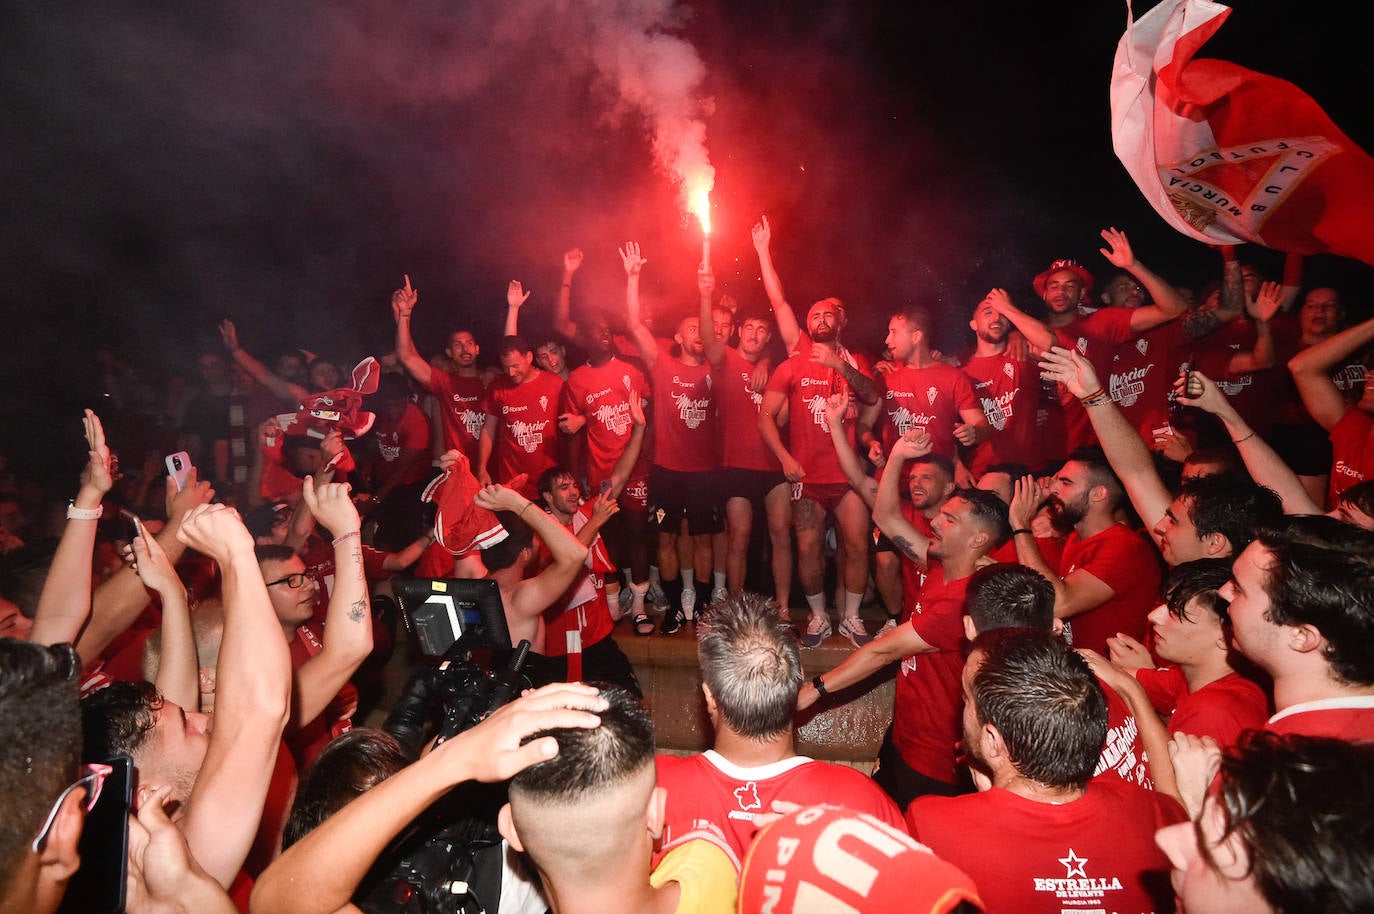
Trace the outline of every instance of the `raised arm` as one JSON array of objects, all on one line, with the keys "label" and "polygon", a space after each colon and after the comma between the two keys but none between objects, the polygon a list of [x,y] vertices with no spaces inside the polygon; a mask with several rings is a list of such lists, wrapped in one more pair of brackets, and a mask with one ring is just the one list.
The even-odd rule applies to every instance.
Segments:
[{"label": "raised arm", "polygon": [[504,335],[509,336],[518,335],[518,322],[520,308],[529,297],[531,293],[523,290],[522,284],[517,280],[511,280],[508,286],[506,297],[507,305],[507,313],[504,331]]},{"label": "raised arm", "polygon": [[1153,303],[1132,310],[1130,324],[1133,332],[1140,333],[1179,317],[1187,310],[1187,304],[1175,287],[1156,274],[1136,258],[1125,233],[1113,227],[1102,230],[1101,235],[1109,247],[1100,249],[1100,253],[1114,265],[1128,272],[1138,280],[1148,293]]},{"label": "raised arm", "polygon": [[712,299],[715,288],[715,277],[710,268],[703,264],[699,269],[697,275],[697,283],[700,305],[700,330],[708,363],[714,368],[719,368],[724,364],[725,352],[728,341],[715,339]]},{"label": "raised arm", "polygon": [[1213,415],[1221,421],[1242,459],[1252,479],[1260,485],[1268,487],[1280,497],[1284,514],[1319,514],[1321,510],[1288,465],[1249,425],[1222,391],[1208,378],[1200,372],[1193,371],[1186,390],[1181,379],[1176,381],[1175,390],[1180,403],[1198,408]]},{"label": "raised arm", "polygon": [[1045,499],[1034,477],[1028,475],[1016,481],[1008,513],[1018,562],[1038,572],[1050,581],[1055,591],[1055,618],[1067,618],[1094,609],[1112,597],[1116,591],[1088,571],[1078,569],[1063,577],[1050,566],[1041,553],[1035,538],[1030,532],[1031,521]]},{"label": "raised arm", "polygon": [[629,409],[632,420],[631,437],[613,467],[610,477],[611,486],[608,491],[613,498],[617,498],[628,481],[641,454],[647,425],[642,399],[639,393],[632,389],[629,393],[628,401]]},{"label": "raised arm", "polygon": [[409,275],[405,274],[405,284],[393,292],[391,298],[393,317],[396,324],[395,351],[406,371],[425,389],[430,390],[433,370],[429,363],[419,353],[414,344],[411,329],[411,316],[414,308],[418,301],[418,290],[412,287]]},{"label": "raised arm", "polygon": [[1347,406],[1343,396],[1327,373],[1347,357],[1374,341],[1374,317],[1304,349],[1288,361],[1288,365],[1306,408],[1311,415],[1323,428],[1330,430],[1346,412]]},{"label": "raised arm", "polygon": [[1024,338],[1034,351],[1039,352],[1046,350],[1055,343],[1056,337],[1044,322],[1027,314],[1016,306],[1007,292],[1000,288],[992,288],[984,299],[995,311],[1007,319]]},{"label": "raised arm", "polygon": [[83,424],[88,450],[88,460],[81,474],[79,490],[67,512],[68,517],[38,600],[30,639],[39,644],[75,643],[91,614],[92,598],[92,559],[103,498],[113,486],[110,451],[106,443],[102,424],[94,412],[88,409],[84,411]]},{"label": "raised arm", "polygon": [[911,560],[923,566],[928,562],[929,539],[903,516],[900,505],[900,489],[905,479],[904,465],[907,461],[930,453],[931,443],[929,435],[923,431],[911,430],[904,434],[893,446],[877,490],[873,511],[873,520],[880,530]]},{"label": "raised arm", "polygon": [[1166,727],[1151,703],[1143,687],[1132,674],[1095,651],[1088,649],[1078,649],[1078,653],[1085,659],[1098,679],[1118,694],[1125,702],[1135,718],[1155,791],[1173,797],[1181,803],[1183,799],[1180,793],[1169,751],[1170,738]]},{"label": "raised arm", "polygon": [[844,393],[835,393],[828,398],[825,411],[832,442],[836,452],[837,458],[851,488],[860,496],[871,511],[876,500],[877,486],[873,478],[867,475],[844,430],[843,419],[850,406],[850,397]]},{"label": "raised arm", "polygon": [[236,363],[281,401],[293,405],[303,403],[310,394],[305,388],[278,376],[243,348],[239,343],[234,323],[226,318],[218,325],[222,340]]},{"label": "raised arm", "polygon": [[647,262],[641,255],[640,248],[637,242],[627,242],[619,251],[627,277],[626,294],[627,320],[628,327],[646,365],[651,366],[656,362],[658,355],[657,342],[647,327],[643,324],[640,297],[640,275],[643,267]]},{"label": "raised arm", "polygon": [[[125,567],[99,585],[92,596],[90,620],[76,641],[76,647],[84,663],[93,663],[115,638],[127,629],[148,604],[148,595],[135,570]],[[176,535],[185,513],[196,506],[208,503],[216,494],[209,483],[199,481],[197,471],[193,468],[182,490],[178,490],[170,476],[164,477],[167,521],[155,536],[173,566],[179,561],[186,548]]]},{"label": "raised arm", "polygon": [[221,572],[225,620],[217,667],[214,724],[206,754],[193,788],[182,828],[193,854],[209,874],[226,888],[236,878],[256,834],[289,709],[291,685],[291,667],[286,641],[271,605],[253,550],[253,539],[236,512],[225,505],[204,505],[190,511],[177,534],[182,542],[215,560]]},{"label": "raised arm", "polygon": [[564,254],[562,278],[559,291],[555,301],[553,320],[553,327],[555,331],[571,342],[576,340],[578,331],[577,324],[571,320],[570,313],[571,291],[574,276],[582,264],[584,255],[580,249],[574,248]]},{"label": "raised arm", "polygon": [[373,647],[372,624],[362,558],[359,515],[350,497],[348,483],[330,483],[317,486],[312,478],[306,477],[302,491],[303,500],[316,518],[333,536],[335,576],[326,613],[322,649],[295,672],[290,727],[298,728],[317,718],[370,653]]},{"label": "raised arm", "polygon": [[777,324],[780,337],[788,355],[796,348],[801,336],[801,329],[794,312],[784,295],[782,284],[774,266],[771,255],[771,226],[766,216],[761,216],[760,221],[754,225],[751,231],[751,239],[758,256],[763,284]]},{"label": "raised arm", "polygon": [[1103,389],[1091,363],[1074,350],[1053,347],[1042,354],[1040,364],[1043,376],[1063,384],[1083,405],[1110,465],[1122,483],[1137,513],[1146,527],[1152,529],[1164,516],[1172,500],[1172,495],[1159,476],[1149,451],[1140,435]]},{"label": "raised arm", "polygon": [[528,619],[536,617],[566,591],[582,568],[587,555],[587,548],[556,520],[517,492],[504,486],[494,485],[483,488],[474,498],[474,505],[496,512],[509,511],[524,521],[543,542],[551,557],[550,563],[535,577],[524,580],[517,585],[506,606],[506,611],[515,618]]},{"label": "raised arm", "polygon": [[140,521],[139,532],[132,543],[136,572],[146,588],[159,596],[161,607],[161,646],[158,669],[154,680],[160,695],[188,711],[198,711],[200,706],[199,665],[191,620],[186,588],[155,538],[146,534]]},{"label": "raised arm", "polygon": [[368,871],[387,847],[416,817],[456,785],[469,780],[500,782],[531,765],[557,755],[558,743],[551,735],[530,741],[534,734],[555,729],[600,726],[598,712],[607,706],[595,687],[574,683],[557,683],[535,691],[501,708],[479,724],[460,733],[347,804],[285,851],[260,875],[253,888],[251,914],[332,914],[337,911],[357,911],[350,901]]}]

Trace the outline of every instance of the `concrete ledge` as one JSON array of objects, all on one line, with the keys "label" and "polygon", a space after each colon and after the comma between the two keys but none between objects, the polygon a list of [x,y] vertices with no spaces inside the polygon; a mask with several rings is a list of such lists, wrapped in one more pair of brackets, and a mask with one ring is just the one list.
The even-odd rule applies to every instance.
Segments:
[{"label": "concrete ledge", "polygon": [[[657,744],[662,751],[700,751],[710,747],[711,729],[705,710],[696,652],[695,625],[690,623],[675,636],[637,636],[625,620],[618,624],[613,636],[634,666],[655,721]],[[798,718],[797,752],[814,758],[847,763],[861,768],[872,765],[892,714],[895,665],[860,684],[831,696]],[[816,649],[801,649],[806,679],[834,668],[853,650],[851,643],[836,634]]]}]

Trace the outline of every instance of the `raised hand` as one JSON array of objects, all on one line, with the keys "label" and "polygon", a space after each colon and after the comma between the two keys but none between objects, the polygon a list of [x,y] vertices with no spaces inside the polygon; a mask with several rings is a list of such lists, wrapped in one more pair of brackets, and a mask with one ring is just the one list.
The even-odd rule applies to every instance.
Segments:
[{"label": "raised hand", "polygon": [[592,521],[600,526],[610,520],[620,509],[617,501],[610,488],[606,488],[594,501],[592,507]]},{"label": "raised hand", "polygon": [[529,298],[531,293],[523,290],[521,282],[517,280],[511,280],[508,286],[506,298],[509,307],[517,309]]},{"label": "raised hand", "polygon": [[911,460],[925,456],[931,452],[932,446],[932,439],[928,433],[920,429],[911,429],[902,435],[893,445],[890,452],[889,462]]},{"label": "raised hand", "polygon": [[199,481],[198,470],[193,466],[187,476],[184,487],[179,491],[172,476],[165,476],[165,510],[170,523],[176,524],[189,511],[197,506],[210,503],[216,494],[209,481]]},{"label": "raised hand", "polygon": [[494,512],[501,511],[522,511],[533,503],[514,490],[500,484],[487,484],[474,495],[474,505]]},{"label": "raised hand", "polygon": [[647,260],[641,256],[640,245],[636,242],[628,242],[618,250],[627,276],[638,276]]},{"label": "raised hand", "polygon": [[751,240],[757,252],[767,252],[771,243],[771,226],[766,216],[761,216],[760,221],[753,226],[751,230]]},{"label": "raised hand", "polygon": [[1129,271],[1137,263],[1126,233],[1112,227],[1101,231],[1100,235],[1110,247],[1100,249],[1100,253],[1111,263],[1119,268]]},{"label": "raised hand", "polygon": [[563,258],[564,268],[567,273],[575,273],[583,263],[584,255],[581,249],[573,248],[565,253]]},{"label": "raised hand", "polygon": [[1261,285],[1253,302],[1247,299],[1246,304],[1247,311],[1253,319],[1263,322],[1271,320],[1283,303],[1285,296],[1282,284],[1274,281],[1265,281]]},{"label": "raised hand", "polygon": [[824,412],[827,420],[831,424],[831,428],[835,428],[835,423],[841,423],[850,406],[850,395],[843,391],[832,394],[827,398]]},{"label": "raised hand", "polygon": [[1101,386],[1092,364],[1075,350],[1054,346],[1041,354],[1039,363],[1042,378],[1062,383],[1070,393],[1079,398],[1084,398],[1101,391]]},{"label": "raised hand", "polygon": [[234,323],[226,317],[218,326],[222,341],[226,347],[231,352],[237,351],[240,348]]},{"label": "raised hand", "polygon": [[361,522],[357,509],[350,495],[350,485],[345,482],[316,484],[312,476],[306,476],[302,485],[302,496],[315,519],[336,537],[359,530]]},{"label": "raised hand", "polygon": [[147,534],[140,521],[138,525],[139,535],[134,538],[131,544],[134,561],[134,569],[148,589],[160,594],[174,593],[183,590],[184,586],[167,555],[156,539]]},{"label": "raised hand", "polygon": [[245,551],[251,553],[254,545],[252,536],[245,526],[237,511],[223,504],[207,504],[194,507],[186,514],[177,530],[177,537],[180,542],[222,564],[236,553]]},{"label": "raised hand", "polygon": [[394,318],[398,320],[403,317],[408,317],[418,301],[418,290],[412,287],[410,277],[404,273],[404,285],[393,292],[391,298],[391,304]]},{"label": "raised hand", "polygon": [[697,275],[697,280],[698,290],[701,297],[709,299],[714,293],[716,283],[714,274],[711,269],[703,264],[699,269]]},{"label": "raised hand", "polygon": [[1185,374],[1181,374],[1174,380],[1173,389],[1177,402],[1184,405],[1196,407],[1214,415],[1228,407],[1229,403],[1224,393],[1220,391],[1212,380],[1196,369]]},{"label": "raised hand", "polygon": [[88,445],[88,460],[80,476],[81,488],[87,489],[102,498],[114,485],[114,461],[106,442],[102,423],[96,414],[90,409],[85,409],[83,419],[84,434]]}]

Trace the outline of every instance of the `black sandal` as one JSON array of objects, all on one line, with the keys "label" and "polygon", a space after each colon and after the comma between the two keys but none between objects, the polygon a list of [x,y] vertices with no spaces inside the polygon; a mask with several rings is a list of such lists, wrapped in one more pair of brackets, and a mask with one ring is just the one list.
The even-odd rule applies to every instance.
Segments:
[{"label": "black sandal", "polygon": [[643,636],[648,636],[653,634],[656,628],[655,623],[647,613],[641,609],[631,615],[631,624],[636,635]]}]

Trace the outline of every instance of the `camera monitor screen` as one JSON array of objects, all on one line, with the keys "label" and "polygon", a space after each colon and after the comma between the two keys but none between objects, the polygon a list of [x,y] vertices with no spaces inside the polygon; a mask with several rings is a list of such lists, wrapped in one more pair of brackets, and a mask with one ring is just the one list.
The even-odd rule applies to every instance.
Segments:
[{"label": "camera monitor screen", "polygon": [[399,601],[407,627],[413,634],[421,651],[428,657],[442,657],[460,636],[467,634],[469,645],[508,649],[512,646],[500,591],[495,581],[483,579],[423,578],[398,578],[392,580],[392,588]]}]

